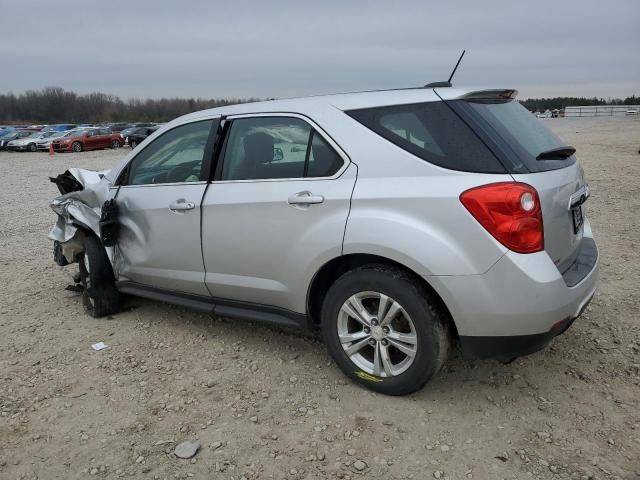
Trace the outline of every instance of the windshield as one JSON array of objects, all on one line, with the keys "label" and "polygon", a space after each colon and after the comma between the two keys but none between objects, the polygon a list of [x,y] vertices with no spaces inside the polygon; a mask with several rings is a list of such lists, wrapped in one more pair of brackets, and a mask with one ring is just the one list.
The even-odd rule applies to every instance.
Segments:
[{"label": "windshield", "polygon": [[80,134],[86,130],[82,128],[77,128],[79,129],[68,130],[70,131],[64,132],[61,136],[65,137],[81,135]]},{"label": "windshield", "polygon": [[503,160],[511,173],[539,172],[563,168],[575,163],[575,157],[571,157],[565,160],[548,160],[540,161],[536,159],[540,153],[567,145],[557,137],[544,125],[544,121],[537,118],[532,114],[516,100],[498,103],[459,101],[450,102],[456,109],[460,109],[471,116],[474,121],[479,122],[479,129],[488,131],[490,137],[497,137],[489,132],[494,131],[498,138],[498,146],[503,152]]}]

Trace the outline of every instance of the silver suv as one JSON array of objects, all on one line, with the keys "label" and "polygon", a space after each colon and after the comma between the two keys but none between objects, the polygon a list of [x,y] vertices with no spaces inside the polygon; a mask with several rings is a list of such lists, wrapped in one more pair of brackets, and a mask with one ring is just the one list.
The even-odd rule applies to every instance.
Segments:
[{"label": "silver suv", "polygon": [[118,311],[121,294],[129,294],[200,309],[219,316],[252,320],[321,333],[332,357],[348,376],[374,390],[389,394],[405,394],[419,389],[441,368],[451,344],[457,340],[465,357],[507,359],[541,350],[579,316],[594,294],[598,273],[598,252],[583,206],[590,194],[572,147],[563,144],[515,100],[515,90],[472,91],[454,88],[421,88],[345,94],[235,105],[184,115],[156,131],[110,171],[100,172],[72,169],[53,179],[63,194],[51,203],[59,218],[51,233],[56,261],[62,265],[78,261],[86,308],[96,318]]}]

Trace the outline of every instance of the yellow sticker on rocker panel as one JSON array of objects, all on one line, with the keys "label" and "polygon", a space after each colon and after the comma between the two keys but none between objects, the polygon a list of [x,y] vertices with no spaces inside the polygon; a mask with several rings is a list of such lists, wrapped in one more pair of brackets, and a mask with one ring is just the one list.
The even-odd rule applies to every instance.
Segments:
[{"label": "yellow sticker on rocker panel", "polygon": [[355,374],[360,379],[369,381],[377,383],[383,382],[383,379],[379,377],[375,376],[372,375],[362,371],[356,371]]}]

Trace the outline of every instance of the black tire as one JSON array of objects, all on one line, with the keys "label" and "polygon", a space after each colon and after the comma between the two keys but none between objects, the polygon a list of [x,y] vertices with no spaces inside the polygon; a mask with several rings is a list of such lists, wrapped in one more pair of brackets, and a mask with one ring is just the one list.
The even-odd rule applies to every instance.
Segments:
[{"label": "black tire", "polygon": [[83,151],[83,147],[81,143],[79,142],[74,142],[72,145],[72,151],[78,153]]},{"label": "black tire", "polygon": [[130,140],[129,143],[130,148],[134,149],[137,145],[137,141],[135,140]]},{"label": "black tire", "polygon": [[79,260],[80,279],[84,288],[83,295],[83,303],[88,314],[95,318],[99,318],[119,312],[120,301],[118,292],[115,287],[115,280],[111,264],[104,248],[98,238],[93,235],[87,235],[84,240],[84,251]]},{"label": "black tire", "polygon": [[[417,281],[401,270],[381,265],[371,265],[354,269],[344,274],[330,287],[323,302],[321,321],[322,334],[330,354],[343,371],[356,382],[372,390],[389,395],[405,395],[419,390],[441,369],[447,356],[450,344],[446,321],[448,314],[440,305],[439,301]],[[400,304],[413,323],[416,339],[416,351],[412,362],[405,371],[394,376],[377,376],[365,371],[351,360],[340,342],[338,332],[338,317],[344,303],[352,296],[361,292],[379,292],[393,299]]]},{"label": "black tire", "polygon": [[121,145],[119,141],[117,140],[113,140],[111,144],[111,148],[114,149],[120,148]]},{"label": "black tire", "polygon": [[37,151],[37,147],[35,143],[30,143],[27,148],[29,152],[35,152]]}]

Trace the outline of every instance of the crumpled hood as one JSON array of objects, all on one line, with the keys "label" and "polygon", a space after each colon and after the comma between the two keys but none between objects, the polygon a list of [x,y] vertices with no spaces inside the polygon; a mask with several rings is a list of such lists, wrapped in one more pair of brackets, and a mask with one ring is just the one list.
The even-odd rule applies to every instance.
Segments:
[{"label": "crumpled hood", "polygon": [[110,197],[109,188],[112,184],[104,177],[110,170],[105,170],[100,172],[76,168],[72,168],[50,180],[57,185],[62,195],[54,198],[49,205],[58,216],[56,223],[48,235],[51,240],[56,240],[60,242],[66,242],[72,239],[76,233],[78,224],[93,231],[100,238],[100,229],[99,224],[102,206]]}]

